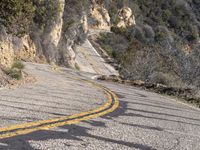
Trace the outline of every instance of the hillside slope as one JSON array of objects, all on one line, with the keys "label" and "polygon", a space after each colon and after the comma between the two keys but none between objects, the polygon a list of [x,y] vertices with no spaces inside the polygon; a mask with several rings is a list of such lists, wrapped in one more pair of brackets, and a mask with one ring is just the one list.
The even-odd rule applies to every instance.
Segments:
[{"label": "hillside slope", "polygon": [[1,29],[0,37],[1,35],[0,46],[2,47],[2,51],[0,52],[1,58],[1,64],[7,66],[12,64],[13,59],[21,59],[27,61],[32,61],[53,63],[62,64],[73,67],[74,53],[73,49],[74,45],[81,42],[85,37],[87,30],[85,16],[85,11],[87,10],[84,4],[84,1],[78,1],[70,0],[66,1],[62,0],[49,0],[51,1],[43,0],[18,0],[8,1],[4,0],[0,2],[0,21]]},{"label": "hillside slope", "polygon": [[200,21],[199,13],[200,9],[198,0],[139,0],[85,0],[81,1],[71,0],[66,1],[64,0],[15,0],[11,1],[3,0],[0,3],[0,22],[1,26],[0,31],[0,44],[1,48],[0,55],[0,64],[7,67],[11,66],[14,59],[19,59],[27,61],[45,62],[62,65],[74,68],[77,68],[76,58],[77,54],[76,45],[79,45],[85,41],[88,33],[88,28],[102,29],[107,30],[111,30],[115,33],[108,33],[99,38],[98,42],[120,64],[121,68],[120,72],[126,79],[139,79],[151,82],[180,86],[186,85],[199,87],[200,65],[199,61],[200,57],[199,48]]},{"label": "hillside slope", "polygon": [[[126,79],[142,80],[149,82],[165,84],[166,85],[179,87],[192,86],[199,87],[200,85],[199,81],[200,71],[200,62],[199,64],[200,56],[200,45],[199,40],[200,30],[199,13],[200,9],[199,5],[199,1],[193,0],[181,0],[177,1],[173,0],[166,1],[162,0],[161,1],[145,0],[134,0],[132,1],[102,1],[102,5],[108,10],[111,20],[111,30],[115,33],[107,33],[102,35],[97,41],[111,56],[115,58],[122,67],[120,72]],[[119,15],[119,10],[123,8],[132,10],[136,22],[134,25],[127,27],[120,27],[118,24],[120,20]],[[122,12],[127,16],[126,15],[126,11]]]}]

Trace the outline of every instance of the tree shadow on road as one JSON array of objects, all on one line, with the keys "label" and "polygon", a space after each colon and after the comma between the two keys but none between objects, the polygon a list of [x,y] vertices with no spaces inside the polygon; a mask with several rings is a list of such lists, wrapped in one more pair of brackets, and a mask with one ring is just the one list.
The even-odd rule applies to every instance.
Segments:
[{"label": "tree shadow on road", "polygon": [[[137,124],[133,124],[117,120],[117,118],[121,116],[132,117],[137,117],[149,119],[154,119],[162,121],[168,121],[176,123],[188,124],[193,125],[200,126],[200,125],[196,124],[189,123],[181,121],[159,117],[155,117],[151,115],[166,115],[168,117],[177,117],[174,115],[170,115],[162,113],[147,111],[129,108],[129,102],[124,100],[125,96],[119,96],[122,100],[118,109],[111,113],[101,117],[100,119],[96,119],[85,121],[83,123],[76,125],[66,125],[55,129],[38,131],[28,134],[0,140],[0,149],[5,150],[34,150],[34,148],[31,144],[31,141],[38,142],[44,142],[48,140],[55,139],[55,140],[64,139],[66,143],[66,149],[70,149],[70,147],[75,146],[67,140],[71,141],[83,143],[86,150],[88,144],[94,140],[97,140],[103,142],[120,145],[129,148],[137,149],[142,150],[155,150],[155,148],[144,144],[131,142],[129,141],[121,140],[116,137],[111,138],[100,134],[102,133],[93,133],[92,131],[96,129],[92,127],[103,128],[108,128],[109,132],[109,127],[107,124],[107,122],[113,121],[125,126],[133,127],[139,128],[145,130],[153,130],[159,132],[165,131],[160,127],[149,126],[145,125]],[[145,113],[152,116],[144,115],[144,113]],[[179,117],[181,116],[176,116]],[[186,119],[188,118],[183,118]]]},{"label": "tree shadow on road", "polygon": [[[0,149],[5,150],[34,150],[34,148],[31,144],[30,141],[39,142],[44,142],[51,139],[63,139],[73,141],[77,141],[85,143],[82,139],[87,138],[88,142],[86,143],[88,143],[90,139],[98,140],[99,141],[113,144],[117,144],[123,146],[136,149],[145,150],[155,150],[155,149],[149,146],[143,144],[137,143],[121,140],[114,138],[109,138],[104,135],[101,135],[101,133],[96,134],[92,134],[89,132],[93,130],[92,126],[93,127],[108,128],[106,123],[103,121],[91,120],[87,120],[89,121],[83,121],[83,125],[67,125],[51,130],[47,130],[37,131],[29,134],[16,136],[16,137],[7,138],[7,139],[0,140]],[[108,115],[102,117],[100,118],[112,120],[111,119],[110,117],[117,117],[125,114],[127,106],[126,102],[120,104],[120,108],[118,109],[114,112]],[[137,127],[154,130],[162,130],[160,129],[146,126],[136,125],[134,126]],[[70,142],[66,142],[66,146],[69,148],[72,146]],[[124,125],[133,126],[132,124],[125,124],[124,122]],[[85,144],[85,148],[87,148],[87,144]]]},{"label": "tree shadow on road", "polygon": [[[189,125],[200,126],[200,119],[178,115],[173,114],[165,113],[158,111],[151,111],[140,109],[132,108],[128,107],[131,102],[132,104],[132,101],[121,100],[120,103],[120,105],[117,110],[113,112],[106,115],[102,116],[102,118],[107,119],[113,119],[120,116],[137,117],[149,119],[155,119],[155,120],[171,122],[176,123],[181,123],[187,125]],[[151,103],[150,105],[149,105],[143,102],[143,103],[136,102],[136,104],[138,104],[143,105],[148,107],[148,106],[152,107]],[[157,106],[160,107],[164,110],[170,109],[161,106]],[[125,97],[121,95],[117,95],[121,98],[123,98]],[[199,122],[199,124],[197,123],[192,123],[191,121]],[[183,108],[182,112],[186,111]],[[135,103],[134,101],[133,105]],[[179,109],[175,110],[176,111]],[[170,112],[172,112],[171,110]],[[172,118],[173,116],[173,120]],[[154,107],[154,104],[153,105]],[[155,116],[152,116],[153,115]],[[185,121],[182,121],[183,120]],[[189,122],[186,122],[187,121]]]},{"label": "tree shadow on road", "polygon": [[[108,138],[104,136],[94,135],[89,133],[88,131],[91,130],[90,128],[78,125],[66,125],[66,126],[59,127],[60,131],[55,131],[51,130],[45,131],[39,131],[31,133],[26,135],[22,135],[11,138],[0,140],[0,149],[5,150],[34,150],[34,149],[29,142],[32,141],[45,141],[51,139],[62,139],[76,141],[83,142],[85,142],[81,139],[86,138],[98,140],[104,142],[108,142],[113,144],[117,144],[131,148],[134,148],[142,150],[155,150],[154,148],[141,144],[129,142],[121,140],[117,140],[113,138]],[[67,143],[68,148],[70,148],[70,143]],[[86,145],[85,144],[86,147],[85,148],[88,146]]]}]

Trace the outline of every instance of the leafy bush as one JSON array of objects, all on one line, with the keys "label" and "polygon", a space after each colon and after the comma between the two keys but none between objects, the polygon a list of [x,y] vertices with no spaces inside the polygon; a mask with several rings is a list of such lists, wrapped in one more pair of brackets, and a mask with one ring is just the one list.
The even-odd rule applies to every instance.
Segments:
[{"label": "leafy bush", "polygon": [[163,21],[165,22],[169,21],[170,17],[172,16],[172,12],[168,9],[167,9],[163,11],[162,16]]},{"label": "leafy bush", "polygon": [[10,69],[6,71],[6,74],[10,76],[10,77],[14,79],[19,80],[22,78],[22,74],[20,70],[13,68],[14,69]]},{"label": "leafy bush", "polygon": [[24,69],[24,64],[20,61],[15,61],[12,66],[12,68],[15,68],[20,70]]},{"label": "leafy bush", "polygon": [[18,61],[15,61],[10,69],[5,70],[6,74],[10,76],[10,77],[14,79],[19,80],[22,78],[22,71],[24,68],[24,64],[23,66],[22,62]]},{"label": "leafy bush", "polygon": [[[180,87],[184,85],[200,87],[200,82],[198,82],[200,78],[200,66],[199,59],[200,61],[199,47],[196,47],[191,54],[187,55],[182,49],[182,46],[175,45],[171,45],[170,41],[161,41],[161,43],[144,43],[140,41],[133,37],[128,43],[119,42],[119,35],[107,34],[98,39],[99,44],[105,49],[112,49],[112,57],[114,57],[121,66],[120,72],[124,77],[128,79],[139,80],[143,80],[147,82],[155,83],[159,83],[176,87]],[[120,36],[122,38],[121,41],[125,40],[126,37]],[[119,49],[117,43],[121,43],[120,44],[121,49]]]},{"label": "leafy bush", "polygon": [[31,0],[1,0],[0,3],[0,24],[2,24],[6,27],[7,27],[8,32],[16,35],[20,36],[28,32],[29,32],[30,24],[31,24],[35,9],[33,5]]},{"label": "leafy bush", "polygon": [[[167,1],[161,0],[117,0],[110,2],[111,3],[108,7],[109,13],[111,17],[116,16],[116,9],[121,7],[126,6],[130,7],[133,11],[136,18],[136,20],[137,24],[142,25],[146,25],[146,24],[150,26],[154,29],[158,26],[164,26],[169,29],[168,30],[181,38],[186,41],[193,42],[197,40],[198,40],[200,32],[200,20],[199,14],[200,12],[200,6],[199,2],[196,2],[199,0],[179,0],[181,1],[173,0],[165,0]],[[199,29],[198,30],[195,35],[194,33],[191,29],[195,28]],[[112,19],[113,23],[114,25],[115,23],[116,19]]]},{"label": "leafy bush", "polygon": [[[122,8],[124,6],[128,6],[133,10],[136,20],[137,25],[126,29],[122,29],[114,27],[111,28],[113,34],[102,35],[98,40],[100,45],[107,50],[112,50],[112,55],[117,61],[121,67],[120,73],[127,79],[143,80],[149,82],[153,82],[176,86],[191,86],[200,87],[200,48],[198,42],[200,38],[200,4],[199,0],[146,0],[116,0],[105,6],[108,8],[113,25],[115,23],[116,9]],[[190,52],[185,52],[186,47],[190,49]]]},{"label": "leafy bush", "polygon": [[46,25],[51,21],[53,22],[53,21],[58,18],[56,18],[60,11],[61,11],[61,7],[59,2],[54,0],[33,0],[33,5],[34,5],[36,9],[34,18],[34,22],[38,25],[40,29],[44,30]]},{"label": "leafy bush", "polygon": [[148,25],[144,25],[144,28],[143,28],[145,35],[146,39],[150,40],[148,41],[153,41],[155,37],[155,33],[152,27]]},{"label": "leafy bush", "polygon": [[128,41],[122,36],[118,34],[115,34],[109,33],[107,34],[101,34],[101,36],[99,37],[97,42],[101,45],[103,49],[105,49],[108,53],[109,55],[113,57],[116,54],[114,53],[120,54],[122,53],[127,49],[128,45]]},{"label": "leafy bush", "polygon": [[117,34],[122,34],[126,32],[126,29],[122,27],[113,27],[115,26],[111,27],[111,31]]},{"label": "leafy bush", "polygon": [[132,34],[132,38],[135,38],[140,41],[143,42],[145,41],[145,34],[142,27],[138,26],[137,25],[134,29],[134,32]]},{"label": "leafy bush", "polygon": [[161,41],[165,39],[166,39],[167,36],[166,33],[159,31],[157,32],[156,33],[155,37],[156,41]]}]

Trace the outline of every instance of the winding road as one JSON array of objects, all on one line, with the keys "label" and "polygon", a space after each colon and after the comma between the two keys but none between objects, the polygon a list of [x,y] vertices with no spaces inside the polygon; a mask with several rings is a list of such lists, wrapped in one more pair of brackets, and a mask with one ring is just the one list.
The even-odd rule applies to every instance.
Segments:
[{"label": "winding road", "polygon": [[[76,47],[77,54],[76,57],[75,61],[79,69],[80,70],[86,72],[102,75],[119,75],[118,71],[116,71],[114,67],[107,63],[95,49],[92,45],[89,40],[87,40],[81,45]],[[92,34],[91,32],[91,35],[96,33],[97,35],[98,33],[96,30],[94,33],[94,30]]]},{"label": "winding road", "polygon": [[[100,150],[104,149],[109,150],[130,150],[134,149],[145,150],[171,150],[199,150],[200,144],[200,111],[186,105],[154,93],[143,91],[133,87],[111,83],[100,82],[91,79],[93,74],[76,71],[60,67],[59,71],[55,71],[51,66],[38,64],[26,63],[26,71],[37,78],[37,82],[33,84],[27,84],[17,88],[0,90],[0,127],[0,149],[5,150],[64,150],[68,149],[72,150],[77,149]],[[120,102],[118,107],[118,101],[117,96]],[[87,113],[85,117],[83,112]],[[109,98],[113,99],[109,102]],[[69,121],[69,116],[72,116]]]},{"label": "winding road", "polygon": [[[113,68],[106,67],[105,63],[97,53],[90,47],[90,51],[85,52],[80,52],[82,56],[88,57],[88,61],[81,58],[86,62],[92,66],[94,70],[88,73],[65,68],[60,68],[53,66],[43,64],[25,63],[25,71],[38,79],[35,83],[25,84],[19,87],[6,88],[0,89],[0,149],[3,150],[103,150],[196,150],[200,150],[200,111],[197,109],[169,98],[153,93],[141,90],[134,87],[113,83],[109,83],[95,80],[94,77],[98,74],[114,74]],[[86,42],[83,48],[87,49],[87,46],[91,44]],[[96,57],[98,55],[97,62],[93,63]],[[93,51],[93,54],[89,53]]]}]

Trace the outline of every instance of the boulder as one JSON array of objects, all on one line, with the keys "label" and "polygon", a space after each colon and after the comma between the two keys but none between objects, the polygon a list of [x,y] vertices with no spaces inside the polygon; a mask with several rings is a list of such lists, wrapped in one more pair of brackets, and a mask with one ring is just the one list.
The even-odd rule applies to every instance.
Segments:
[{"label": "boulder", "polygon": [[110,30],[110,26],[111,22],[110,24],[111,19],[109,15],[108,10],[101,4],[103,3],[98,3],[94,1],[93,0],[91,7],[89,11],[89,22],[90,28],[95,28],[105,30]]},{"label": "boulder", "polygon": [[2,25],[0,28],[0,65],[2,65],[4,67],[10,67],[12,65],[14,58],[14,53],[12,43],[12,37],[7,34],[5,29]]},{"label": "boulder", "polygon": [[129,7],[125,7],[121,9],[118,11],[118,13],[116,17],[117,27],[122,28],[120,27],[125,28],[135,25],[136,25],[135,16],[134,16],[132,11]]}]

